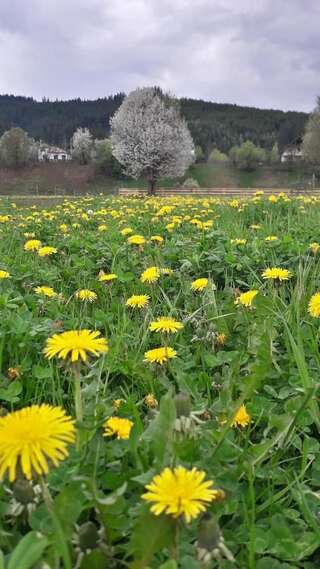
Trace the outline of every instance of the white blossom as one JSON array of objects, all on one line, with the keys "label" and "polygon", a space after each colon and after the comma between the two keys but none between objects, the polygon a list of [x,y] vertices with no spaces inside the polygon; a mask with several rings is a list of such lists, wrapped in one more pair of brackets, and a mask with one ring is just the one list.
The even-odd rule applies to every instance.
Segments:
[{"label": "white blossom", "polygon": [[194,160],[195,154],[193,141],[186,123],[180,116],[176,102],[163,94],[157,88],[139,88],[129,94],[111,120],[111,140],[114,157],[124,166],[125,173],[131,177],[136,178],[143,176],[147,178],[150,191],[154,190],[156,181],[161,177],[181,177]]},{"label": "white blossom", "polygon": [[88,128],[78,128],[74,133],[71,140],[71,150],[72,158],[76,160],[81,164],[88,164],[92,158],[93,146],[93,142],[92,135]]}]

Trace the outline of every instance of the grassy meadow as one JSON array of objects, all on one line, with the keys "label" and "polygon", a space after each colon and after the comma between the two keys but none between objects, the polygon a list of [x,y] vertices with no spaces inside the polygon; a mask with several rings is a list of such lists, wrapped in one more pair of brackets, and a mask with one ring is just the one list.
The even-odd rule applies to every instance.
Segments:
[{"label": "grassy meadow", "polygon": [[1,312],[0,351],[1,374],[0,395],[0,569],[212,569],[313,569],[320,565],[320,479],[319,334],[320,292],[320,202],[318,197],[265,196],[260,192],[249,200],[178,198],[155,199],[88,197],[47,208],[0,202],[0,308]]}]

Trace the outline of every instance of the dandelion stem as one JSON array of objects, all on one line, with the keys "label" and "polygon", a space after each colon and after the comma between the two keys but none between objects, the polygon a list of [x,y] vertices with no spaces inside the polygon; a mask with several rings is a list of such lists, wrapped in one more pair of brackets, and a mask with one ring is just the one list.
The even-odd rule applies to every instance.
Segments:
[{"label": "dandelion stem", "polygon": [[[82,423],[83,419],[83,406],[82,402],[81,379],[81,375],[79,366],[76,362],[73,367],[74,389],[74,394],[75,412],[77,423]],[[77,435],[77,439],[76,448],[79,453],[80,447],[80,432],[78,431]]]},{"label": "dandelion stem", "polygon": [[176,561],[178,561],[178,550],[179,530],[179,526],[177,521],[176,521],[174,526],[174,530],[173,541],[171,548],[171,558],[175,560]]},{"label": "dandelion stem", "polygon": [[47,509],[51,517],[56,536],[57,549],[59,549],[59,553],[63,560],[63,564],[65,569],[72,569],[70,553],[67,542],[66,543],[64,532],[59,519],[54,509],[53,500],[48,487],[44,479],[40,476],[39,481],[42,492],[43,499]]}]

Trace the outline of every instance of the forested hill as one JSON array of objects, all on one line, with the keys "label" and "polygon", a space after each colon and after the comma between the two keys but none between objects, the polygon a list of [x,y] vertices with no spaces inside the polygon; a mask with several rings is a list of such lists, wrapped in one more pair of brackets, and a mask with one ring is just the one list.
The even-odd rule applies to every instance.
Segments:
[{"label": "forested hill", "polygon": [[[221,104],[190,99],[180,99],[181,110],[187,121],[195,141],[207,153],[215,146],[224,151],[228,151],[232,145],[240,143],[244,140],[249,139],[265,148],[271,148],[274,142],[278,142],[281,148],[303,134],[304,127],[308,114],[300,112],[285,112],[277,110],[265,110],[228,104]],[[32,98],[9,95],[0,95],[0,134],[14,126],[19,126],[28,132],[34,138],[43,140],[49,143],[67,147],[74,130],[78,127],[88,127],[96,138],[103,138],[109,134],[109,118],[122,102],[124,94],[120,93],[116,95],[91,101],[78,99],[66,101],[51,101],[44,99],[40,102]]]}]

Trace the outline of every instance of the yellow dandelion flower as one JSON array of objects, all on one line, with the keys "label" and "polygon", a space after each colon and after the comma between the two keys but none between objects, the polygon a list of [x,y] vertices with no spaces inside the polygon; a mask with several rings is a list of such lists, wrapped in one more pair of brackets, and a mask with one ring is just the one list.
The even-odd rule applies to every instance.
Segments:
[{"label": "yellow dandelion flower", "polygon": [[141,235],[131,235],[127,240],[128,244],[140,246],[145,244],[146,243],[146,239]]},{"label": "yellow dandelion flower", "polygon": [[222,333],[218,333],[215,338],[216,343],[221,346],[223,346],[226,342],[227,338],[226,334]]},{"label": "yellow dandelion flower", "polygon": [[104,424],[105,432],[103,436],[108,437],[116,435],[117,439],[129,439],[131,430],[134,424],[131,420],[123,418],[117,417],[110,417]]},{"label": "yellow dandelion flower", "polygon": [[320,292],[318,292],[313,295],[310,299],[308,306],[308,311],[310,315],[316,318],[320,318]]},{"label": "yellow dandelion flower", "polygon": [[47,246],[43,246],[45,247],[40,247],[38,250],[38,255],[41,257],[49,256],[53,254],[57,253],[57,249],[55,247]]},{"label": "yellow dandelion flower", "polygon": [[130,235],[133,231],[131,228],[128,227],[124,228],[119,232],[124,236]]},{"label": "yellow dandelion flower", "polygon": [[155,408],[158,406],[158,402],[156,398],[155,398],[153,394],[148,394],[144,397],[143,401],[145,405],[149,408]]},{"label": "yellow dandelion flower", "polygon": [[45,296],[49,298],[53,298],[59,295],[57,295],[57,294],[52,287],[44,286],[39,286],[34,288],[35,293],[39,295]]},{"label": "yellow dandelion flower", "polygon": [[289,270],[280,268],[272,267],[274,268],[268,268],[262,273],[262,277],[267,280],[274,280],[283,281],[287,280],[291,278],[292,274]]},{"label": "yellow dandelion flower", "polygon": [[183,324],[180,322],[170,317],[160,317],[156,320],[151,322],[149,326],[149,330],[151,331],[171,333],[175,333],[183,328]]},{"label": "yellow dandelion flower", "polygon": [[234,416],[232,421],[231,426],[239,426],[244,427],[248,425],[251,421],[251,416],[247,413],[245,405],[243,403]]},{"label": "yellow dandelion flower", "polygon": [[25,234],[24,232],[24,237],[26,237],[28,239],[34,239],[35,237],[35,233],[33,232],[26,232]]},{"label": "yellow dandelion flower", "polygon": [[107,225],[103,224],[102,224],[98,226],[98,232],[101,233],[107,231]]},{"label": "yellow dandelion flower", "polygon": [[239,295],[235,302],[236,305],[242,305],[246,307],[251,307],[254,299],[257,295],[259,291],[257,290],[251,290],[246,292]]},{"label": "yellow dandelion flower", "polygon": [[274,235],[270,235],[266,237],[265,240],[267,242],[271,242],[278,241],[278,237]]},{"label": "yellow dandelion flower", "polygon": [[209,280],[206,278],[201,278],[194,280],[191,284],[191,289],[194,291],[201,291],[205,289],[208,285],[209,284]]},{"label": "yellow dandelion flower", "polygon": [[261,227],[262,226],[257,224],[254,224],[250,225],[250,228],[256,230],[260,229]]},{"label": "yellow dandelion flower", "polygon": [[54,407],[47,404],[41,404],[23,408],[0,418],[0,480],[8,470],[10,483],[14,481],[17,477],[18,472],[22,472],[29,481],[33,476],[47,474],[51,465],[58,466],[59,462],[68,456],[67,445],[75,442],[75,431],[74,422],[61,407]]},{"label": "yellow dandelion flower", "polygon": [[96,356],[108,352],[108,343],[106,339],[102,337],[100,339],[100,331],[83,330],[69,331],[54,335],[47,339],[46,346],[44,350],[45,357],[50,359],[56,356],[59,358],[64,359],[71,358],[71,362],[75,362],[80,359],[86,362],[88,355]]},{"label": "yellow dandelion flower", "polygon": [[26,242],[24,245],[24,250],[27,251],[37,251],[41,246],[41,241],[36,239],[32,239],[27,241]]},{"label": "yellow dandelion flower", "polygon": [[162,365],[168,361],[168,360],[176,358],[177,353],[176,352],[173,348],[169,347],[159,347],[145,352],[144,356],[144,361],[146,362],[153,363],[157,363],[161,365]]},{"label": "yellow dandelion flower", "polygon": [[5,279],[10,278],[11,274],[10,276],[10,273],[4,270],[0,270],[0,279]]},{"label": "yellow dandelion flower", "polygon": [[309,248],[314,256],[315,255],[318,253],[318,252],[320,248],[320,244],[316,242],[312,242],[309,247]]},{"label": "yellow dandelion flower", "polygon": [[119,399],[115,399],[112,404],[116,412],[117,411],[120,409],[122,403],[125,403],[125,400],[120,398]]},{"label": "yellow dandelion flower", "polygon": [[148,283],[155,283],[160,277],[160,273],[161,275],[159,268],[155,266],[153,266],[148,268],[144,271],[143,272],[140,277],[140,281],[143,283],[147,282]]},{"label": "yellow dandelion flower", "polygon": [[143,308],[148,305],[151,296],[144,294],[140,295],[133,295],[129,298],[127,299],[126,304],[128,306],[132,308]]},{"label": "yellow dandelion flower", "polygon": [[246,239],[237,238],[235,239],[231,239],[231,244],[234,244],[238,246],[239,245],[244,245],[248,242],[247,241]]},{"label": "yellow dandelion flower", "polygon": [[97,294],[93,291],[86,289],[80,289],[75,293],[75,297],[79,300],[84,301],[94,302],[97,298]]},{"label": "yellow dandelion flower", "polygon": [[151,508],[151,512],[158,516],[164,513],[175,517],[184,516],[187,523],[198,516],[202,512],[206,510],[207,504],[215,500],[219,494],[218,490],[213,489],[213,481],[209,480],[205,482],[206,473],[195,468],[189,470],[181,466],[172,469],[167,467],[158,475],[154,476],[150,484],[146,485],[147,492],[141,496],[146,502],[153,502]]},{"label": "yellow dandelion flower", "polygon": [[108,283],[110,283],[118,279],[118,276],[114,273],[107,274],[103,273],[101,274],[100,274],[98,278],[99,282]]},{"label": "yellow dandelion flower", "polygon": [[165,241],[164,240],[162,236],[158,235],[153,235],[152,237],[151,235],[150,241],[151,241],[160,245],[161,244]]},{"label": "yellow dandelion flower", "polygon": [[161,269],[160,270],[161,275],[169,276],[173,275],[173,270],[169,268],[166,267]]}]

